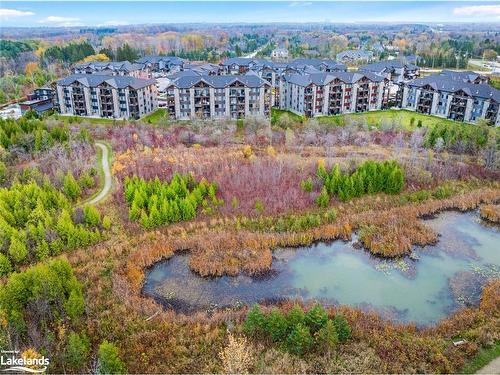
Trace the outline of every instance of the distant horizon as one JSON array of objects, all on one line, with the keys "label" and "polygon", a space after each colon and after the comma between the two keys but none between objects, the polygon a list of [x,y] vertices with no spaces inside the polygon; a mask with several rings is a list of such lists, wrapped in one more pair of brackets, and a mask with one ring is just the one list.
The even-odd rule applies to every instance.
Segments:
[{"label": "distant horizon", "polygon": [[327,1],[272,1],[268,2],[230,1],[135,1],[110,0],[101,2],[91,1],[2,1],[0,8],[0,28],[104,27],[145,25],[218,24],[258,24],[262,25],[275,24],[418,24],[430,25],[441,24],[500,24],[500,2],[439,1],[435,2],[419,1],[366,1],[362,2],[344,1],[331,2]]}]

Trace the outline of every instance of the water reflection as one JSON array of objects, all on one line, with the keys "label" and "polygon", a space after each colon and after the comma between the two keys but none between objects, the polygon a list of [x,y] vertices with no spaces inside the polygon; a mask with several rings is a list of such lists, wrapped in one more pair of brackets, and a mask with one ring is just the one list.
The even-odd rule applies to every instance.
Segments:
[{"label": "water reflection", "polygon": [[490,278],[499,276],[500,262],[500,234],[498,229],[483,226],[477,219],[477,213],[447,212],[425,222],[441,235],[436,245],[423,248],[415,248],[412,256],[397,260],[386,260],[372,256],[362,249],[356,249],[355,238],[350,242],[318,243],[312,246],[294,249],[275,249],[272,270],[268,275],[255,278],[244,275],[233,277],[202,278],[188,270],[188,254],[181,254],[153,266],[147,273],[144,293],[153,297],[166,306],[186,313],[220,307],[238,306],[258,302],[272,302],[288,299],[318,300],[326,304],[346,304],[369,310],[375,310],[384,316],[402,322],[413,321],[420,325],[431,324],[443,318],[461,306],[477,303],[484,283]]}]

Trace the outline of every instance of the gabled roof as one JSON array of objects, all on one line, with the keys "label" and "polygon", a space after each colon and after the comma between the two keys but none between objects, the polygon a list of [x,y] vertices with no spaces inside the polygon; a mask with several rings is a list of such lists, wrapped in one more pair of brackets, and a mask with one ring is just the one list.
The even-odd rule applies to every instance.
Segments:
[{"label": "gabled roof", "polygon": [[92,74],[74,74],[57,81],[57,85],[64,86],[68,86],[76,82],[78,82],[87,87],[97,87],[102,84],[106,83],[115,88],[123,88],[130,87],[135,89],[139,89],[151,85],[155,85],[155,80],[151,79],[144,79],[127,76],[115,76]]},{"label": "gabled roof", "polygon": [[460,71],[444,70],[439,74],[442,76],[455,80],[460,80],[466,82],[472,82],[476,80],[477,78],[486,79],[486,77],[472,71]]},{"label": "gabled roof", "polygon": [[168,56],[152,55],[148,55],[143,57],[136,61],[138,63],[144,64],[151,63],[155,63],[164,62],[168,64],[177,65],[183,65],[185,62],[185,60],[175,56]]},{"label": "gabled roof", "polygon": [[128,61],[112,61],[106,62],[94,61],[82,63],[75,65],[75,68],[82,69],[90,68],[96,70],[107,70],[105,69],[114,70],[122,70],[130,72],[130,71],[139,70],[143,67],[141,64],[131,63]]},{"label": "gabled roof", "polygon": [[347,50],[341,52],[336,55],[337,59],[349,58],[356,59],[370,58],[373,57],[373,52],[365,50]]},{"label": "gabled roof", "polygon": [[305,74],[297,74],[285,75],[284,79],[288,82],[301,86],[306,87],[312,84],[320,86],[328,84],[336,79],[348,84],[353,84],[365,77],[374,82],[380,82],[385,80],[385,77],[369,72],[319,72],[321,73]]},{"label": "gabled roof", "polygon": [[199,76],[182,76],[174,80],[171,85],[172,86],[182,89],[190,88],[201,82],[203,82],[214,88],[225,88],[236,82],[240,82],[247,87],[254,88],[258,88],[264,86],[271,86],[268,82],[253,74],[247,75],[234,75],[212,76],[207,75]]},{"label": "gabled roof", "polygon": [[252,58],[236,57],[234,58],[229,58],[222,62],[221,65],[226,66],[237,65],[241,66],[260,65],[264,65],[270,63],[270,62],[264,59]]},{"label": "gabled roof", "polygon": [[377,73],[387,72],[391,72],[397,69],[415,70],[419,69],[418,66],[411,64],[403,62],[400,60],[388,60],[384,61],[381,61],[361,66],[359,70],[365,71],[369,71]]},{"label": "gabled roof", "polygon": [[446,75],[438,74],[412,80],[407,84],[411,87],[416,87],[420,88],[428,85],[436,91],[443,91],[453,93],[460,91],[462,91],[468,96],[486,99],[492,99],[500,103],[500,91],[487,84],[475,84],[457,79],[453,79]]}]

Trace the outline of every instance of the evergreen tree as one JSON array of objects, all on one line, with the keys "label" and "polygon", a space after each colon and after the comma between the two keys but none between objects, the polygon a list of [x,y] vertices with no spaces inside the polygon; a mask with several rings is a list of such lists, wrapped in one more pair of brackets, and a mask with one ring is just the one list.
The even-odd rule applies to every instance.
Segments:
[{"label": "evergreen tree", "polygon": [[274,308],[267,318],[265,328],[266,326],[266,331],[274,342],[280,342],[285,339],[287,335],[288,325],[287,321],[283,314],[279,310]]},{"label": "evergreen tree", "polygon": [[123,374],[127,372],[126,367],[124,363],[121,359],[119,354],[119,350],[114,344],[104,340],[99,347],[98,354],[99,374]]},{"label": "evergreen tree", "polygon": [[266,317],[262,312],[259,305],[254,304],[247,314],[246,318],[243,324],[243,331],[248,335],[254,337],[262,335],[266,328]]},{"label": "evergreen tree", "polygon": [[328,320],[324,326],[317,332],[315,339],[316,345],[319,351],[324,353],[329,351],[333,349],[337,346],[339,342],[339,338],[336,330],[335,325],[332,320]]},{"label": "evergreen tree", "polygon": [[347,321],[344,316],[340,315],[336,315],[333,319],[333,322],[335,326],[335,329],[338,335],[339,341],[343,342],[347,341],[351,336],[351,329]]},{"label": "evergreen tree", "polygon": [[315,304],[305,315],[305,321],[307,325],[310,329],[313,334],[318,331],[325,326],[328,320],[328,316],[325,310],[321,304]]},{"label": "evergreen tree", "polygon": [[287,348],[291,353],[295,354],[300,356],[304,354],[312,347],[313,341],[311,334],[308,328],[302,323],[298,323],[293,329],[289,335],[286,342]]},{"label": "evergreen tree", "polygon": [[68,339],[68,343],[66,347],[65,354],[65,362],[74,370],[78,370],[82,368],[86,362],[90,353],[90,343],[88,339],[83,335],[81,336],[74,332],[70,332]]},{"label": "evergreen tree", "polygon": [[293,307],[288,313],[287,316],[287,320],[289,327],[294,327],[298,324],[303,324],[305,321],[305,316],[304,312],[300,306],[296,304]]},{"label": "evergreen tree", "polygon": [[68,171],[68,172],[63,179],[63,189],[65,194],[73,201],[79,198],[81,193],[81,190],[79,185],[70,171]]}]

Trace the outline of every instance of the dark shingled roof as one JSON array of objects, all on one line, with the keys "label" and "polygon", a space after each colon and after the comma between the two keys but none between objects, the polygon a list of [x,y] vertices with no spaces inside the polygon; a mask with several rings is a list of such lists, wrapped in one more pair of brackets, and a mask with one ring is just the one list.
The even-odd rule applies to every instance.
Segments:
[{"label": "dark shingled roof", "polygon": [[446,75],[438,74],[425,77],[419,78],[409,82],[408,85],[414,87],[423,87],[427,85],[431,87],[433,90],[454,93],[462,90],[468,96],[495,100],[496,102],[500,102],[500,91],[487,84],[475,84],[456,79],[453,79]]},{"label": "dark shingled roof", "polygon": [[105,82],[115,88],[122,88],[131,87],[135,89],[139,89],[150,85],[154,85],[156,81],[152,79],[144,79],[127,76],[115,76],[92,74],[74,74],[57,81],[57,85],[68,86],[77,81],[78,82],[87,87],[96,87]]},{"label": "dark shingled roof", "polygon": [[387,72],[394,71],[394,69],[399,69],[404,68],[408,70],[417,70],[418,66],[400,61],[401,60],[387,60],[385,61],[381,61],[361,66],[358,70],[366,71],[370,71],[376,73]]},{"label": "dark shingled roof", "polygon": [[200,82],[204,82],[208,85],[215,88],[224,88],[228,86],[237,81],[241,82],[246,86],[252,88],[256,88],[264,86],[269,86],[270,84],[266,81],[255,75],[235,75],[213,76],[206,75],[200,76],[190,75],[192,76],[181,76],[174,80],[171,85],[176,87],[182,89],[190,88]]},{"label": "dark shingled roof", "polygon": [[348,84],[352,84],[357,82],[364,77],[376,82],[380,82],[385,80],[385,78],[379,75],[369,72],[320,72],[322,73],[304,74],[297,74],[285,75],[284,79],[288,82],[301,86],[305,87],[311,84],[320,85],[325,85],[330,83],[336,78],[343,82]]},{"label": "dark shingled roof", "polygon": [[175,56],[165,56],[153,55],[149,55],[143,57],[136,61],[138,63],[144,64],[149,63],[158,63],[161,61],[165,62],[169,64],[178,65],[183,65],[185,62],[185,60]]},{"label": "dark shingled roof", "polygon": [[486,77],[482,76],[479,74],[472,71],[461,71],[443,70],[439,75],[455,80],[460,80],[466,82],[471,82],[475,81],[478,77],[485,79]]},{"label": "dark shingled roof", "polygon": [[132,71],[142,69],[142,65],[140,64],[131,63],[128,61],[112,61],[106,62],[93,61],[89,62],[81,63],[75,65],[75,68],[83,69],[88,68],[96,69],[96,68],[104,70],[105,69],[115,70],[119,70]]}]

